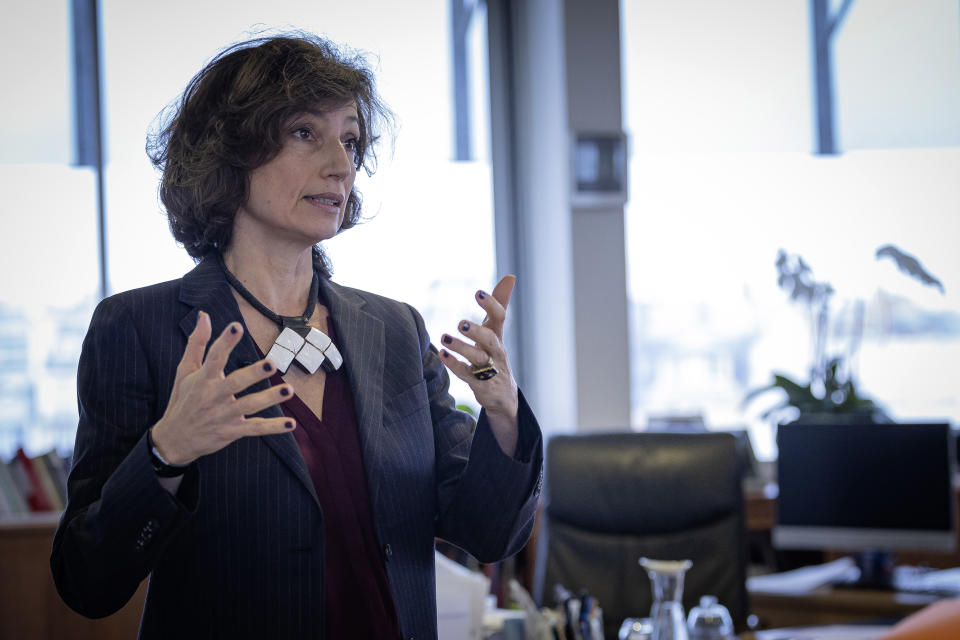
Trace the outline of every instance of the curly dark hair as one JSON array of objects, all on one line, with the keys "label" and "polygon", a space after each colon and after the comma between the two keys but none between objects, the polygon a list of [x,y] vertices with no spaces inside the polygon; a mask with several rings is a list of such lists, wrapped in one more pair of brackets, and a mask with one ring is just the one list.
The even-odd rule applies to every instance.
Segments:
[{"label": "curly dark hair", "polygon": [[[248,198],[250,172],[277,156],[283,144],[282,126],[298,114],[320,106],[338,107],[353,100],[358,112],[359,136],[355,167],[372,175],[377,165],[374,146],[383,132],[393,128],[393,114],[376,93],[373,74],[362,54],[342,48],[319,36],[298,32],[254,39],[234,44],[217,54],[189,83],[181,96],[161,113],[154,133],[148,134],[146,152],[155,166],[163,172],[159,192],[173,236],[196,261],[214,249],[221,251],[229,247],[235,214]],[[361,197],[354,186],[348,198],[341,230],[352,228],[361,218]],[[314,265],[326,276],[331,275],[330,263],[319,244],[313,248]]]}]

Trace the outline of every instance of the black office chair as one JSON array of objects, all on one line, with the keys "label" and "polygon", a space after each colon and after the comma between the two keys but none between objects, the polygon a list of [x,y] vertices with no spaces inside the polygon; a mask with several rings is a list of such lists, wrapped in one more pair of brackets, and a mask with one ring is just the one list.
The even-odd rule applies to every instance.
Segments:
[{"label": "black office chair", "polygon": [[539,536],[535,596],[542,605],[553,606],[553,588],[558,583],[574,593],[585,587],[603,608],[606,639],[615,638],[620,625],[626,617],[648,617],[652,601],[649,579],[637,561],[643,556],[655,559],[691,559],[694,565],[686,574],[683,605],[688,612],[704,594],[715,595],[729,610],[738,629],[744,629],[747,614],[746,571],[746,545],[741,477],[742,469],[733,435],[726,433],[639,433],[556,436],[547,443],[547,502]]}]

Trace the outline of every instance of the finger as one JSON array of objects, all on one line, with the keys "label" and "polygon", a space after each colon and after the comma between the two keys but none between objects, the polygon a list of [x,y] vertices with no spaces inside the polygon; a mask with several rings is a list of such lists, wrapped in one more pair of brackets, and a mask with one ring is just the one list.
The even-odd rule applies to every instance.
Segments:
[{"label": "finger", "polygon": [[220,335],[213,343],[208,351],[203,365],[203,369],[208,376],[218,376],[222,375],[228,358],[231,352],[241,339],[243,334],[243,328],[241,322],[230,322]]},{"label": "finger", "polygon": [[473,367],[459,360],[445,349],[441,349],[439,353],[441,360],[454,375],[468,384],[477,382],[477,379],[473,376],[472,371]]},{"label": "finger", "polygon": [[494,288],[492,295],[500,304],[504,310],[508,307],[510,299],[516,283],[516,278],[513,274],[508,274],[501,279]]},{"label": "finger", "polygon": [[260,412],[268,408],[290,399],[293,397],[293,387],[288,384],[281,384],[261,391],[248,394],[236,399],[233,409],[238,413],[244,416],[251,416]]},{"label": "finger", "polygon": [[477,292],[477,299],[479,304],[487,313],[483,325],[488,327],[496,333],[498,337],[502,339],[506,313],[506,309],[510,300],[516,279],[513,275],[507,275],[495,286],[492,295],[487,295],[483,292]]},{"label": "finger", "polygon": [[453,337],[445,333],[440,339],[446,348],[464,357],[474,366],[479,366],[487,363],[492,358],[487,352],[478,347]]},{"label": "finger", "polygon": [[239,368],[226,377],[227,383],[227,388],[231,394],[237,394],[257,383],[272,376],[276,372],[276,368],[270,360],[264,359],[245,367]]},{"label": "finger", "polygon": [[505,310],[501,304],[492,296],[482,291],[476,291],[476,296],[478,304],[487,312],[481,326],[487,327],[493,331],[498,337],[502,337],[503,329],[505,318]]},{"label": "finger", "polygon": [[461,321],[458,327],[459,332],[472,340],[478,348],[487,354],[478,364],[485,363],[490,358],[501,362],[505,360],[505,355],[500,337],[494,330],[487,326],[483,326],[465,321]]},{"label": "finger", "polygon": [[237,429],[237,438],[248,436],[258,436],[280,434],[292,431],[296,426],[296,422],[291,418],[283,416],[270,418],[252,417],[244,420]]},{"label": "finger", "polygon": [[189,336],[186,347],[177,369],[177,379],[198,369],[202,366],[204,352],[211,335],[211,325],[209,315],[199,310],[196,324]]}]

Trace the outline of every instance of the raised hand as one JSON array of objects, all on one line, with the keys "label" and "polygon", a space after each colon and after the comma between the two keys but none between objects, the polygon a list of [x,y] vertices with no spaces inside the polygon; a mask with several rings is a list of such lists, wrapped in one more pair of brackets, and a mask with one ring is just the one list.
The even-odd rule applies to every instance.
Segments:
[{"label": "raised hand", "polygon": [[[510,368],[503,342],[503,330],[507,308],[516,280],[513,275],[507,275],[498,282],[491,295],[479,290],[475,295],[478,304],[487,314],[485,319],[480,325],[464,320],[458,325],[459,332],[471,342],[445,334],[440,339],[445,348],[440,351],[441,358],[452,373],[469,385],[480,405],[485,409],[495,436],[505,452],[512,456],[516,446],[517,435],[518,389]],[[474,372],[492,366],[496,373],[491,377],[478,377]],[[468,361],[464,363],[449,352],[454,351]]]},{"label": "raised hand", "polygon": [[224,369],[229,355],[242,338],[243,328],[240,322],[232,322],[213,343],[204,359],[205,348],[211,337],[212,330],[209,315],[200,311],[196,327],[189,337],[185,351],[179,363],[169,403],[161,420],[154,425],[152,433],[153,442],[161,456],[172,464],[187,464],[202,456],[219,450],[241,437],[282,433],[294,428],[294,420],[284,417],[268,418],[246,417],[291,398],[294,390],[288,383],[236,398],[237,394],[254,384],[270,377],[276,368],[266,359],[224,375]]}]

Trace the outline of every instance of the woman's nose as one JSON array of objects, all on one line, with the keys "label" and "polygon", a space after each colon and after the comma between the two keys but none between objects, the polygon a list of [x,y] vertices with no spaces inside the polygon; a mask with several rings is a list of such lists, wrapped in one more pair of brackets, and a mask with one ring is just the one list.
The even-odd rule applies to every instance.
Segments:
[{"label": "woman's nose", "polygon": [[327,149],[326,153],[327,159],[328,174],[342,180],[349,176],[354,170],[354,157],[353,152],[347,149],[340,140],[335,140],[326,145]]}]

